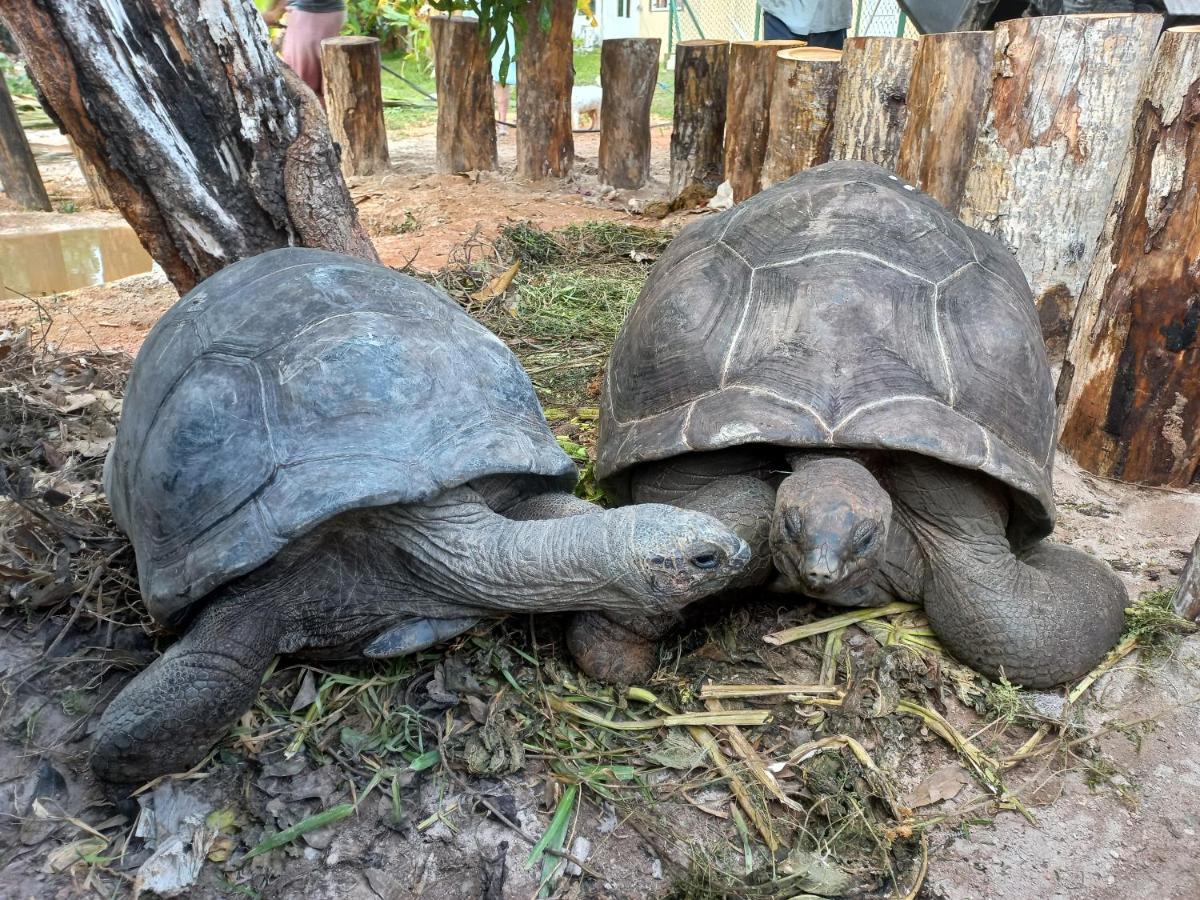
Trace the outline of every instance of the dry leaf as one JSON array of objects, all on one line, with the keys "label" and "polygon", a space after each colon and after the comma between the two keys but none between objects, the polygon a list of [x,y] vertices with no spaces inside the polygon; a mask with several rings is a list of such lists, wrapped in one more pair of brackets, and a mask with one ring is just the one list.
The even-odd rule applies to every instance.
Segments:
[{"label": "dry leaf", "polygon": [[83,838],[57,847],[49,853],[42,867],[43,873],[54,874],[65,872],[80,864],[87,865],[89,858],[94,858],[103,852],[108,845],[108,841],[101,838]]},{"label": "dry leaf", "polygon": [[907,806],[912,809],[930,805],[945,800],[953,799],[971,779],[962,767],[956,764],[952,764],[936,771],[924,780],[913,792],[908,801]]},{"label": "dry leaf", "polygon": [[510,267],[478,291],[471,295],[471,299],[477,302],[485,302],[500,296],[505,292],[520,269],[520,261],[513,263]]}]

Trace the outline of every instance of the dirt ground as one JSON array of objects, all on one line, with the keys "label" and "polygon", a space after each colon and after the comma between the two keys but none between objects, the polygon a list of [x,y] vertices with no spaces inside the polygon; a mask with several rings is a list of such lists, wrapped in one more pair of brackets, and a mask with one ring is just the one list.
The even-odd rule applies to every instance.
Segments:
[{"label": "dirt ground", "polygon": [[[1194,851],[1200,816],[1200,635],[1180,641],[1169,658],[1143,662],[1136,653],[1100,679],[1079,713],[1088,764],[1022,766],[1015,780],[1033,804],[1029,815],[989,807],[989,798],[970,789],[930,807],[945,823],[929,828],[929,874],[919,897],[959,900],[1152,896],[1169,900],[1200,897],[1200,874]],[[538,837],[549,821],[544,762],[535,761],[526,771],[466,786],[454,781],[417,779],[406,789],[401,817],[384,797],[354,818],[311,832],[289,857],[264,856],[234,874],[208,863],[190,896],[401,898],[416,897],[533,897],[538,874],[524,865],[530,847],[515,831]],[[47,656],[66,659],[63,622],[24,619],[0,600],[0,847],[0,897],[30,898],[108,895],[113,882],[89,882],[79,868],[53,874],[47,858],[57,847],[87,839],[89,827],[138,814],[136,805],[109,806],[84,769],[88,716],[71,715],[68,693],[98,690],[98,684],[79,685],[66,665],[34,678]],[[500,142],[501,172],[458,177],[433,174],[433,135],[419,134],[392,140],[392,174],[353,181],[351,192],[385,262],[431,271],[442,268],[474,233],[490,239],[505,222],[528,220],[546,228],[596,219],[655,224],[632,213],[663,188],[668,130],[654,130],[654,183],[635,198],[603,191],[596,178],[597,135],[579,135],[577,175],[569,185],[531,186],[513,180],[513,137]],[[1110,561],[1133,595],[1173,586],[1200,527],[1200,493],[1137,488],[1093,478],[1062,458],[1056,468],[1056,498],[1062,515],[1056,537]],[[145,333],[177,297],[160,272],[41,298],[0,301],[0,323],[34,324],[63,350],[136,350]],[[599,877],[560,880],[555,896],[624,897],[713,895],[679,889],[681,849],[601,803],[589,803],[573,822],[569,846]],[[236,808],[246,830],[285,827],[335,789],[335,773],[279,760],[254,773],[231,765],[208,779],[165,782],[147,803],[164,822],[192,803],[205,812]],[[118,216],[95,208],[62,138],[39,132],[33,143],[54,202],[74,212],[22,213],[0,207],[0,238],[7,232],[115,224]],[[953,758],[922,735],[910,743],[873,748],[909,793]],[[688,800],[654,812],[681,825],[698,842],[726,824]],[[150,641],[133,636],[122,652],[145,660]],[[1054,719],[1063,707],[1061,695],[1035,696]],[[506,812],[461,818],[442,812],[460,808]],[[126,888],[143,857],[130,860],[117,884]],[[197,835],[180,853],[213,854]],[[777,664],[756,648],[752,665],[768,669]],[[250,882],[266,871],[273,875],[261,893]],[[779,614],[764,600],[765,618]],[[959,727],[973,727],[964,712]]]}]

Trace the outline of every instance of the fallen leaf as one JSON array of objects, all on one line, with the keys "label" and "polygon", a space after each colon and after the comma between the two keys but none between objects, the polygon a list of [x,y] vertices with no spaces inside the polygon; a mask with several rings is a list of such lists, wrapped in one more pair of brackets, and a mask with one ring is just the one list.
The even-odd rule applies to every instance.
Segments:
[{"label": "fallen leaf", "polygon": [[42,867],[42,871],[47,874],[56,874],[68,871],[77,865],[82,864],[86,865],[105,850],[108,845],[108,841],[101,838],[85,838],[76,840],[55,848],[49,853]]},{"label": "fallen leaf", "polygon": [[953,798],[971,781],[966,772],[958,764],[952,764],[936,771],[926,778],[913,792],[908,801],[907,805],[911,810]]},{"label": "fallen leaf", "polygon": [[505,292],[520,269],[520,262],[516,261],[501,274],[494,278],[486,285],[478,291],[471,295],[471,299],[477,302],[485,302],[500,296]]}]

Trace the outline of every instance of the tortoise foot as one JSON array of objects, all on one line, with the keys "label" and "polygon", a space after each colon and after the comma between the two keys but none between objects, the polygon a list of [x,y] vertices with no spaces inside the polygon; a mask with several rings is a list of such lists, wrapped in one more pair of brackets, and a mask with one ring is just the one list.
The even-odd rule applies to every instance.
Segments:
[{"label": "tortoise foot", "polygon": [[657,662],[657,639],[644,637],[597,612],[584,612],[575,616],[568,628],[567,635],[568,647],[580,668],[591,678],[610,683],[631,684],[647,680],[654,672]]}]

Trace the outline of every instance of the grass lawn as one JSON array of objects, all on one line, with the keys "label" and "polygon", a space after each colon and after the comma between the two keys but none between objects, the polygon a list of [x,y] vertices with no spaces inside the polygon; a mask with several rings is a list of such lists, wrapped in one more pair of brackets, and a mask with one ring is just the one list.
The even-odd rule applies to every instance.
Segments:
[{"label": "grass lawn", "polygon": [[[396,103],[385,110],[385,118],[388,128],[402,133],[433,124],[436,120],[436,109],[434,103],[413,87],[385,70],[382,74],[383,94],[386,102]],[[432,72],[426,72],[421,65],[398,54],[385,55],[383,64],[431,95],[434,88]],[[575,83],[579,85],[599,84],[600,70],[600,50],[578,51],[574,54]],[[652,104],[652,116],[664,119],[672,117],[674,84],[672,71],[660,70],[657,89]],[[510,111],[510,117],[516,114]]]}]

